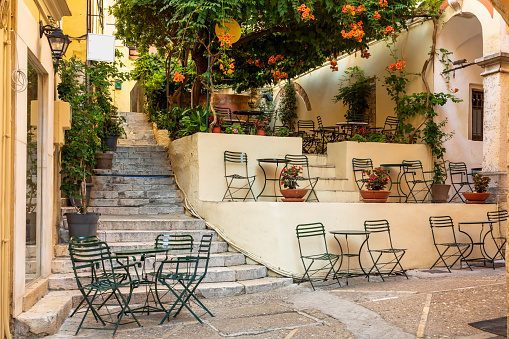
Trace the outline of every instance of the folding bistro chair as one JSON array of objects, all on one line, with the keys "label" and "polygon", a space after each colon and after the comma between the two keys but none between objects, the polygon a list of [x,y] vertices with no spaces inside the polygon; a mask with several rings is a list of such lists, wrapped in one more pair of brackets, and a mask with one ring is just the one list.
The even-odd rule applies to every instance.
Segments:
[{"label": "folding bistro chair", "polygon": [[[394,274],[404,274],[408,280],[408,277],[405,270],[401,264],[401,260],[406,252],[406,249],[398,249],[393,247],[389,224],[387,220],[366,220],[364,224],[365,231],[370,231],[370,236],[367,242],[368,251],[374,264],[369,271],[368,275],[375,270],[384,282],[383,273],[387,276]],[[382,242],[388,244],[386,248],[375,248],[369,244],[375,242],[379,243]]]},{"label": "folding bistro chair", "polygon": [[468,187],[468,192],[473,192],[472,186],[473,184],[468,178],[470,174],[468,173],[466,164],[463,162],[449,162],[449,171],[452,185],[456,193],[452,197],[449,201],[450,203],[457,195],[463,203],[465,200],[460,191],[461,191],[464,186]]},{"label": "folding bistro chair", "polygon": [[397,129],[399,122],[397,117],[392,116],[388,116],[385,120],[384,125],[383,127],[371,128],[371,131],[380,131],[381,134],[385,136],[387,141],[392,141],[396,135]]},{"label": "folding bistro chair", "polygon": [[[284,159],[288,161],[285,166],[286,169],[290,166],[299,166],[303,168],[303,176],[297,177],[297,181],[306,181],[310,184],[300,188],[309,189],[310,191],[305,201],[315,201],[319,202],[315,189],[314,189],[319,179],[318,177],[311,177],[309,170],[309,163],[308,159],[306,155],[291,155],[287,154]],[[310,197],[314,196],[314,198]]]},{"label": "folding bistro chair", "polygon": [[[498,229],[497,236],[494,235],[493,230],[493,226],[490,231],[493,240],[497,249],[497,251],[493,257],[493,260],[496,260],[498,255],[500,254],[500,259],[505,260],[505,248],[507,239],[503,234],[502,229],[506,227],[502,227],[502,222],[506,222],[509,218],[508,211],[504,209],[503,209],[486,213],[489,221],[497,221]],[[506,224],[503,225],[506,226]]]},{"label": "folding bistro chair", "polygon": [[[337,272],[334,268],[340,256],[335,254],[330,254],[328,251],[325,235],[324,227],[322,223],[313,223],[309,224],[300,224],[296,227],[296,231],[299,248],[300,257],[304,267],[305,272],[300,280],[302,282],[307,277],[314,291],[315,290],[311,276],[323,271],[328,270],[322,281],[326,281],[329,275],[332,274],[332,277],[339,283]],[[322,243],[323,240],[323,246],[319,253],[308,253],[310,252],[302,247],[309,243],[309,246],[314,247],[318,244]],[[325,265],[319,268],[311,269],[315,261],[326,261]]]},{"label": "folding bistro chair", "polygon": [[366,183],[369,177],[364,174],[364,170],[368,170],[373,171],[373,164],[371,159],[369,158],[363,159],[357,158],[353,158],[352,160],[352,164],[354,176],[354,179],[356,183],[359,190],[362,190]]},{"label": "folding bistro chair", "polygon": [[[69,251],[73,268],[75,279],[86,304],[87,308],[75,334],[76,336],[81,328],[90,329],[111,329],[102,327],[97,328],[83,327],[84,321],[89,311],[93,314],[95,320],[101,322],[105,327],[106,323],[115,325],[113,335],[115,334],[125,313],[131,313],[133,320],[122,324],[122,325],[136,322],[138,326],[141,326],[136,317],[132,312],[129,305],[133,289],[139,286],[139,277],[136,267],[140,263],[122,264],[118,259],[120,258],[112,256],[109,247],[105,242],[90,238],[76,238],[72,237],[69,243]],[[109,311],[107,302],[111,299],[112,295],[121,309],[116,316]],[[129,287],[129,294],[126,298],[120,290],[121,287]],[[129,271],[129,267],[134,267],[137,279],[133,280]],[[100,314],[99,310],[104,306],[106,310],[107,314]],[[121,272],[117,274],[117,269]]]},{"label": "folding bistro chair", "polygon": [[[176,310],[172,317],[176,317],[184,307],[201,323],[203,323],[200,318],[189,306],[190,302],[194,302],[206,311],[209,315],[213,317],[213,315],[196,296],[195,292],[201,282],[205,276],[208,268],[212,238],[211,234],[202,235],[198,253],[185,256],[180,256],[164,259],[160,264],[157,274],[157,281],[167,287],[170,292],[176,297],[176,300],[166,313],[160,324],[167,320],[173,311]],[[199,266],[204,268],[198,271]]]},{"label": "folding bistro chair", "polygon": [[302,141],[303,153],[312,153],[312,151],[316,149],[316,143],[317,141],[315,133],[312,131],[316,128],[313,120],[298,120],[297,125],[297,136],[302,137]]},{"label": "folding bistro chair", "polygon": [[402,164],[407,165],[403,168],[405,169],[404,176],[406,181],[409,188],[409,192],[407,198],[407,203],[411,196],[415,200],[413,201],[418,202],[416,195],[422,192],[425,192],[425,196],[419,201],[424,202],[429,195],[432,199],[431,186],[433,182],[433,177],[428,177],[435,172],[433,171],[424,171],[422,164],[420,160],[412,160],[414,161],[403,160]]},{"label": "folding bistro chair", "polygon": [[227,124],[241,124],[245,121],[238,119],[238,117],[232,113],[230,108],[228,107],[222,107],[214,106],[215,113],[223,117],[223,122]]},{"label": "folding bistro chair", "polygon": [[[224,151],[224,161],[225,177],[227,188],[222,200],[228,199],[229,201],[252,199],[256,201],[256,198],[252,190],[256,175],[249,176],[247,167],[248,159],[246,152],[240,152]],[[232,186],[232,184],[238,180],[247,182],[241,186]],[[233,196],[240,191],[246,191],[246,195],[239,197]],[[232,167],[242,170],[243,174],[233,173]],[[251,193],[251,197],[247,196]]]},{"label": "folding bistro chair", "polygon": [[[429,219],[432,232],[433,240],[434,245],[438,253],[439,257],[431,267],[432,270],[441,260],[450,273],[451,272],[450,268],[454,266],[460,260],[460,269],[462,262],[466,262],[470,270],[473,270],[465,257],[465,253],[469,250],[471,243],[466,243],[458,242],[455,233],[453,221],[450,216],[431,216]],[[446,260],[450,258],[454,260],[451,264],[447,264]],[[452,238],[452,242],[447,240]]]}]

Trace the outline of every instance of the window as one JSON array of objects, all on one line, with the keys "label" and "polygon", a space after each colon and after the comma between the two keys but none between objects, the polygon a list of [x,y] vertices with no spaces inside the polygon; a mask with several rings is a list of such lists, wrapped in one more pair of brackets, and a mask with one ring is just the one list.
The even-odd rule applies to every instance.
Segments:
[{"label": "window", "polygon": [[483,119],[484,97],[484,91],[477,89],[472,89],[471,103],[472,113],[472,141],[483,141]]}]

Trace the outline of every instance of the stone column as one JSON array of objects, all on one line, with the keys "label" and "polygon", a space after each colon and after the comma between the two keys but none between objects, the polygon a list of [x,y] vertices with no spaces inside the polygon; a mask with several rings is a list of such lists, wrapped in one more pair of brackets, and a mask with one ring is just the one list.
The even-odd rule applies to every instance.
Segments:
[{"label": "stone column", "polygon": [[488,191],[493,193],[488,202],[494,202],[501,203],[506,207],[508,189],[507,180],[508,150],[508,132],[509,106],[509,53],[500,52],[486,56],[476,60],[477,64],[484,68],[483,74],[484,100],[483,141],[483,153],[482,174],[491,177],[491,182]]}]

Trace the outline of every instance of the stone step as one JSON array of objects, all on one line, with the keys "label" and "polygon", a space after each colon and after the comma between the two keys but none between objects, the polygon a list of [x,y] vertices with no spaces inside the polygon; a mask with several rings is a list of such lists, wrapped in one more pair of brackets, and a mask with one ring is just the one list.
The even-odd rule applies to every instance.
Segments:
[{"label": "stone step", "polygon": [[133,153],[144,152],[150,152],[148,153],[152,154],[155,152],[166,152],[165,146],[161,146],[157,145],[155,146],[123,146],[117,147],[117,154],[123,152]]},{"label": "stone step", "polygon": [[150,146],[157,145],[157,143],[155,139],[153,140],[131,140],[127,139],[129,140],[119,140],[118,143],[119,146],[132,146],[136,145],[143,146]]},{"label": "stone step", "polygon": [[125,242],[154,242],[156,238],[159,234],[182,235],[184,234],[192,236],[195,242],[199,242],[203,235],[212,235],[212,240],[217,242],[217,235],[215,231],[205,229],[193,230],[171,230],[164,229],[160,230],[124,230],[120,231],[116,230],[99,230],[97,233],[98,237],[108,243]]},{"label": "stone step", "polygon": [[138,165],[120,165],[112,166],[112,169],[94,169],[94,174],[98,176],[162,176],[169,176],[174,173],[165,165],[150,165],[144,166],[140,164]]},{"label": "stone step", "polygon": [[129,216],[101,215],[98,227],[99,230],[135,230],[139,231],[146,230],[159,230],[163,231],[178,230],[206,230],[205,223],[203,220],[182,215],[141,215]]},{"label": "stone step", "polygon": [[[245,264],[245,258],[244,254],[227,252],[225,253],[211,253],[209,261],[209,268],[216,267],[221,267],[236,266]],[[73,273],[72,264],[70,258],[59,257],[52,260],[52,273],[56,274],[59,273]],[[152,268],[154,264],[154,257],[146,257],[145,260],[145,264],[147,268]],[[158,261],[163,259],[165,255],[161,255],[156,258]],[[204,263],[205,262],[201,261],[199,267],[203,267]]]},{"label": "stone step", "polygon": [[94,185],[115,184],[144,185],[159,185],[174,184],[174,175],[173,174],[166,176],[104,176],[92,176],[92,182]]},{"label": "stone step", "polygon": [[348,180],[346,179],[331,177],[320,177],[315,187],[316,190],[345,190],[345,189],[349,184]]},{"label": "stone step", "polygon": [[51,335],[57,333],[62,324],[69,315],[73,306],[73,296],[76,295],[76,291],[49,291],[46,295],[27,311],[16,317],[16,333],[21,337],[27,337],[31,335],[43,336],[44,335]]},{"label": "stone step", "polygon": [[179,197],[180,193],[176,189],[174,190],[146,191],[120,191],[122,192],[114,191],[98,191],[92,190],[91,195],[91,199],[142,199],[146,198],[150,199],[165,198],[170,198]]},{"label": "stone step", "polygon": [[143,185],[123,184],[114,184],[108,183],[106,184],[98,184],[94,185],[93,191],[108,191],[120,193],[124,193],[128,194],[128,192],[149,191],[164,191],[173,192],[177,191],[177,186],[174,184],[147,184]]},{"label": "stone step", "polygon": [[315,154],[306,154],[306,155],[308,158],[309,165],[314,165],[312,166],[319,165],[327,165],[327,155]]},{"label": "stone step", "polygon": [[[112,242],[108,243],[111,251],[113,252],[129,250],[152,248],[154,247],[155,240],[147,242]],[[228,248],[228,243],[221,241],[213,241],[211,244],[211,253],[221,253],[226,252]],[[65,258],[69,259],[68,244],[59,244],[55,246],[55,257],[60,258]],[[199,247],[199,242],[195,242],[193,245],[194,252],[198,252],[197,251]]]},{"label": "stone step", "polygon": [[[145,146],[119,147],[121,146],[117,147],[117,151],[114,155],[113,159],[120,159],[143,158],[148,159],[155,158],[160,159],[168,157],[166,150],[162,149],[161,150],[147,151],[143,150]],[[128,148],[132,150],[123,150],[119,151],[120,148]],[[139,148],[141,150],[136,150]]]},{"label": "stone step", "polygon": [[147,206],[156,207],[161,205],[182,204],[183,200],[179,197],[175,197],[173,198],[151,198],[141,199],[143,198],[135,199],[126,198],[112,199],[90,199],[89,206],[92,207],[120,207],[127,206],[136,207]]},{"label": "stone step", "polygon": [[139,129],[136,133],[134,132],[126,132],[127,136],[128,137],[124,140],[140,140],[155,141],[155,139],[154,135],[148,135],[144,134],[147,132],[139,131]]},{"label": "stone step", "polygon": [[310,166],[309,168],[309,172],[311,177],[316,177],[323,178],[321,177],[331,178],[335,177],[335,167],[331,166],[323,165],[319,165],[321,166]]},{"label": "stone step", "polygon": [[[157,156],[147,157],[143,155],[138,157],[137,155],[148,152],[130,153],[126,152],[122,152],[121,156],[113,156],[113,166],[124,165],[124,166],[131,165],[161,166],[165,166],[166,165],[169,169],[170,165],[167,156],[165,152],[157,152]],[[128,158],[127,155],[132,155]]]},{"label": "stone step", "polygon": [[320,202],[334,202],[351,203],[355,203],[362,202],[359,192],[332,190],[316,190],[316,192]]},{"label": "stone step", "polygon": [[[265,278],[267,271],[264,266],[258,265],[240,265],[242,266],[218,267],[209,267],[206,275],[202,283],[208,283],[231,282]],[[76,290],[78,289],[75,278],[74,273],[63,273],[61,274],[52,274],[49,278],[49,290]],[[204,268],[199,268],[197,272],[203,272]],[[136,279],[136,275],[132,275],[133,279]]]},{"label": "stone step", "polygon": [[151,205],[136,207],[89,207],[88,211],[101,213],[101,215],[142,215],[173,214],[177,214],[184,213],[184,207],[179,204],[173,204],[171,205]]}]

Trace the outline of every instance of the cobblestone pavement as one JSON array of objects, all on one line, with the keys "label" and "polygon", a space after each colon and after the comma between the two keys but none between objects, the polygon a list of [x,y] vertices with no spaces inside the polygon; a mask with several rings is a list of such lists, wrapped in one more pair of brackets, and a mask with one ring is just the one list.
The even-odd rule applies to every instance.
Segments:
[{"label": "cobblestone pavement", "polygon": [[[304,338],[424,338],[462,338],[477,339],[501,337],[471,327],[467,323],[507,316],[505,270],[502,266],[496,269],[477,267],[473,270],[455,270],[450,274],[444,270],[422,271],[410,271],[408,280],[403,276],[392,277],[383,282],[378,278],[371,278],[369,283],[365,278],[350,279],[348,286],[338,286],[337,283],[319,286],[316,291],[311,291],[309,284],[294,285],[274,291],[219,299],[204,299],[204,303],[215,316],[203,315],[203,324],[198,323],[188,311],[184,310],[176,317],[162,325],[158,325],[162,318],[162,313],[138,316],[143,328],[138,328],[132,324],[121,326],[114,338],[194,338],[269,338],[295,339]],[[81,316],[76,316],[66,320],[59,333],[51,338],[73,338]],[[81,330],[77,338],[98,338],[111,336],[111,331]],[[93,317],[89,316],[88,323],[95,325]],[[201,309],[194,307],[197,312]]]}]

